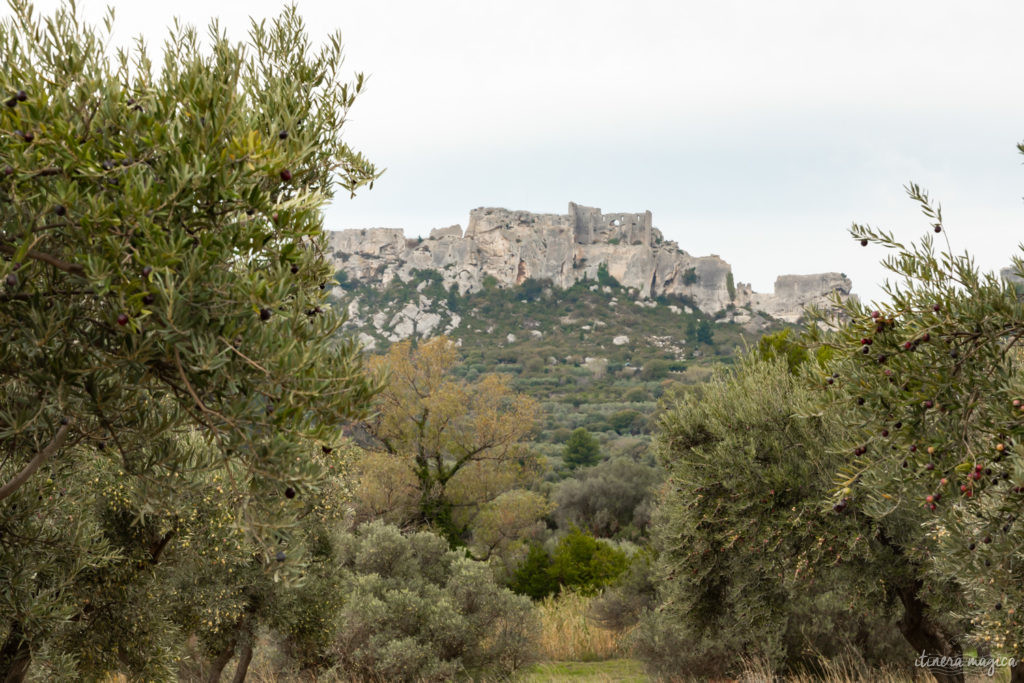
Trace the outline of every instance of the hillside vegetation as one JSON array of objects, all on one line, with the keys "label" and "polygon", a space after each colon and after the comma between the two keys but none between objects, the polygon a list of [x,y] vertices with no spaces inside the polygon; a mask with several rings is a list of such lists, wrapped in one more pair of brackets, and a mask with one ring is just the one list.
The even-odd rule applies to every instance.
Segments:
[{"label": "hillside vegetation", "polygon": [[[472,381],[489,372],[507,374],[513,388],[540,401],[543,411],[533,441],[536,450],[548,458],[553,472],[561,471],[564,445],[573,430],[583,427],[596,436],[602,444],[604,457],[645,457],[658,401],[667,392],[706,381],[715,367],[732,364],[742,350],[754,344],[763,335],[789,326],[758,315],[748,324],[731,322],[735,309],[711,317],[695,309],[688,300],[672,297],[641,301],[604,272],[600,281],[583,281],[565,290],[531,279],[516,288],[502,289],[491,284],[478,292],[461,296],[442,287],[439,273],[419,270],[410,282],[393,281],[383,288],[351,281],[341,271],[336,279],[334,304],[343,310],[382,312],[387,319],[410,304],[441,316],[434,330],[444,330],[459,322],[447,335],[458,345],[461,364],[452,370],[456,376]],[[348,324],[350,329],[372,339],[372,353],[383,353],[391,343],[377,329]]]}]

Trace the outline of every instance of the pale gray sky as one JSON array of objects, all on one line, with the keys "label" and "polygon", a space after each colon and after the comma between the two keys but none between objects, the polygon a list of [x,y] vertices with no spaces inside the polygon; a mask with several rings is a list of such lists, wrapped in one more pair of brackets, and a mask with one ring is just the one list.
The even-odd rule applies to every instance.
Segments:
[{"label": "pale gray sky", "polygon": [[[718,253],[733,265],[736,278],[769,292],[777,274],[838,270],[850,274],[857,292],[869,299],[879,295],[881,250],[856,246],[845,231],[853,220],[893,229],[905,241],[926,233],[929,225],[903,194],[902,185],[913,179],[941,200],[954,249],[969,249],[985,269],[1006,265],[1024,235],[1024,174],[1015,144],[1024,139],[1024,90],[1022,86],[1024,4],[1018,1],[880,0],[663,1],[299,0],[298,5],[316,38],[340,28],[346,42],[349,68],[370,74],[369,88],[353,109],[349,141],[387,171],[373,189],[354,200],[340,199],[328,210],[327,227],[404,227],[410,236],[466,220],[471,207],[488,206],[562,213],[570,200],[612,211],[653,210],[655,225],[692,254]],[[180,0],[170,3],[79,0],[81,14],[99,21],[108,3],[116,7],[118,34],[127,38],[141,33],[156,48],[175,15],[203,28],[214,15],[241,40],[251,17],[271,16],[283,6],[275,1],[220,2]],[[35,4],[43,12],[57,4],[48,0]]]}]

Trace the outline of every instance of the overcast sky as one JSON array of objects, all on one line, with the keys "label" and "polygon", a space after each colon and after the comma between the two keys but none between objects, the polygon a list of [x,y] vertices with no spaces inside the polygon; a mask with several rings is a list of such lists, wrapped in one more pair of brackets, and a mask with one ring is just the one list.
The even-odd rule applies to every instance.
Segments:
[{"label": "overcast sky", "polygon": [[[856,246],[845,231],[853,220],[892,229],[900,239],[913,240],[930,229],[901,188],[912,179],[941,201],[954,249],[971,251],[986,270],[1006,265],[1024,237],[1024,174],[1016,144],[1023,139],[1024,2],[880,0],[662,1],[301,0],[298,5],[316,39],[341,29],[350,68],[370,75],[369,87],[352,112],[347,139],[387,172],[369,193],[337,200],[327,213],[327,227],[403,227],[410,236],[459,222],[465,227],[470,209],[481,205],[565,214],[569,200],[615,212],[652,210],[656,227],[693,255],[718,254],[732,264],[736,280],[769,292],[777,274],[846,271],[864,298],[879,297],[881,249]],[[80,13],[99,22],[108,3],[117,9],[117,31],[125,40],[140,33],[156,48],[175,15],[202,28],[215,15],[241,40],[251,17],[274,16],[283,4],[266,0],[144,2],[79,0]],[[58,3],[48,0],[35,3],[44,12]]]}]

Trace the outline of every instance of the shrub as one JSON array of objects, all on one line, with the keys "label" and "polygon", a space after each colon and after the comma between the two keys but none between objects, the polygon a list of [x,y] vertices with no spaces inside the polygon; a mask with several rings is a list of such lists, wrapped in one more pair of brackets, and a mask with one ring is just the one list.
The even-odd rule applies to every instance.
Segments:
[{"label": "shrub", "polygon": [[349,291],[357,287],[358,283],[354,280],[350,279],[347,272],[343,270],[338,270],[335,274],[334,279],[338,286],[344,290]]},{"label": "shrub", "polygon": [[537,300],[542,294],[545,288],[551,285],[550,280],[541,280],[533,278],[528,278],[519,285],[519,295],[527,301],[532,302]]},{"label": "shrub", "polygon": [[652,400],[650,394],[643,386],[635,386],[628,390],[623,396],[623,400],[627,402],[644,402]]},{"label": "shrub", "polygon": [[713,323],[707,320],[702,320],[696,325],[695,334],[697,342],[710,345],[713,344]]},{"label": "shrub", "polygon": [[550,554],[538,543],[531,545],[528,555],[509,581],[509,585],[515,592],[538,599],[567,590],[593,596],[606,586],[612,585],[629,566],[629,559],[624,552],[603,541],[598,540],[581,530],[574,528],[555,546],[554,553]]},{"label": "shrub", "polygon": [[645,363],[641,372],[641,379],[648,381],[665,379],[671,370],[671,362],[663,359],[654,359]]},{"label": "shrub", "polygon": [[540,373],[544,368],[544,359],[537,355],[531,355],[523,360],[522,369],[531,374]]},{"label": "shrub", "polygon": [[596,539],[582,531],[574,528],[557,544],[548,572],[560,587],[572,589],[584,595],[593,595],[614,582],[628,567],[629,560],[625,553],[602,541]]},{"label": "shrub", "polygon": [[639,433],[646,427],[646,420],[642,414],[635,410],[627,409],[618,411],[608,417],[608,422],[617,433]]},{"label": "shrub", "polygon": [[551,559],[548,553],[540,543],[532,543],[527,555],[523,562],[517,569],[509,582],[509,586],[514,592],[539,600],[558,591],[559,586],[550,573]]},{"label": "shrub", "polygon": [[551,432],[550,441],[557,444],[563,444],[567,442],[572,435],[573,431],[568,428],[561,427],[555,429]]},{"label": "shrub", "polygon": [[347,675],[366,680],[378,679],[411,681],[448,680],[465,671],[504,676],[533,659],[540,627],[530,601],[496,584],[486,564],[470,560],[449,549],[445,539],[424,531],[404,537],[397,528],[375,522],[363,525],[343,538],[340,559],[345,604],[338,618],[341,625],[330,646],[330,654],[336,659],[338,669]]},{"label": "shrub", "polygon": [[597,462],[599,454],[599,444],[586,428],[580,427],[573,431],[565,446],[563,460],[572,468],[589,466]]},{"label": "shrub", "polygon": [[611,537],[621,533],[635,537],[643,533],[649,521],[651,504],[655,486],[662,480],[663,474],[660,469],[639,464],[625,458],[619,458],[600,464],[583,472],[579,479],[567,479],[556,488],[551,497],[557,505],[554,515],[561,527],[578,526],[599,537]]},{"label": "shrub", "polygon": [[605,591],[591,602],[591,613],[594,619],[607,628],[620,631],[633,627],[647,611],[655,608],[658,603],[657,581],[655,556],[651,548],[645,548],[632,556],[629,568],[623,575],[617,585]]},{"label": "shrub", "polygon": [[617,288],[621,286],[617,279],[610,275],[607,265],[608,264],[602,263],[598,266],[597,275],[598,284],[602,286],[609,286],[615,288]]}]

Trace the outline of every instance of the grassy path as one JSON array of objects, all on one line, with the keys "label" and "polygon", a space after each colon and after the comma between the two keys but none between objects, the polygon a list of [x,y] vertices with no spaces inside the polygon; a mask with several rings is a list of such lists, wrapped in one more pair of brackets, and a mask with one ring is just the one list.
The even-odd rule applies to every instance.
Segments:
[{"label": "grassy path", "polygon": [[532,666],[514,679],[519,683],[538,683],[542,681],[617,681],[635,683],[645,683],[651,679],[645,675],[641,661],[629,659],[611,659],[602,661],[584,662],[567,661],[563,662],[546,662]]}]

